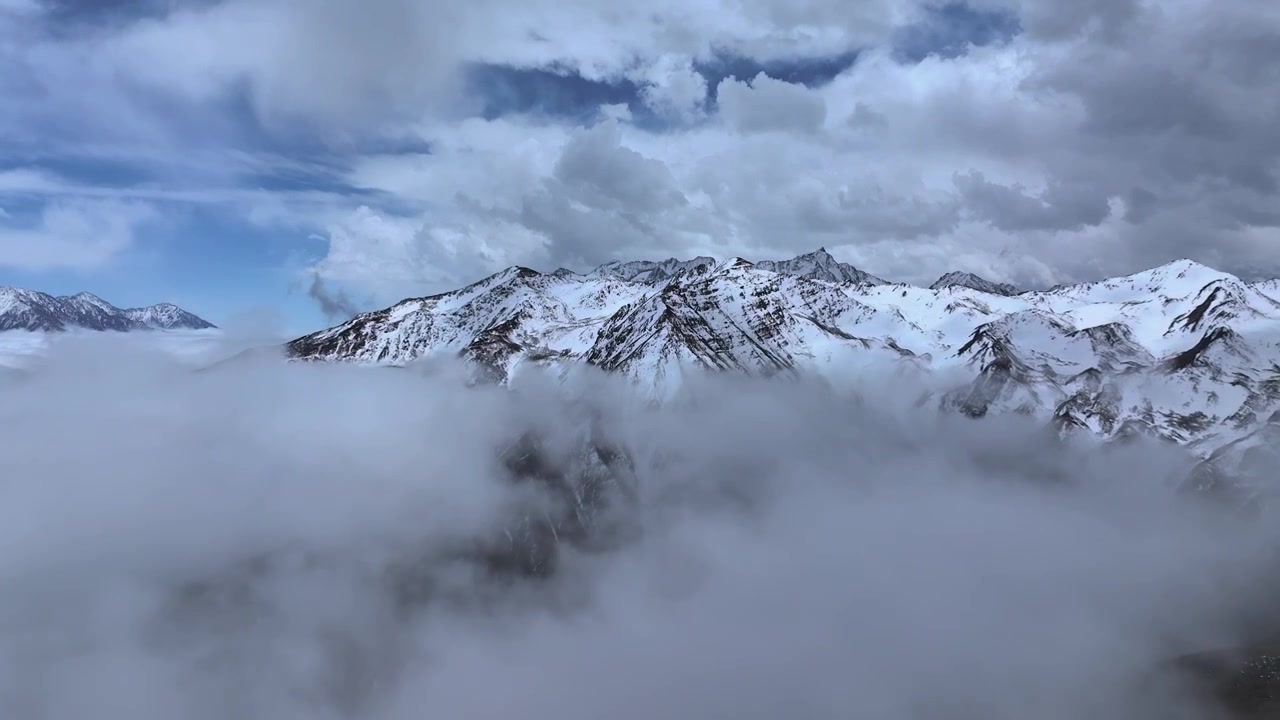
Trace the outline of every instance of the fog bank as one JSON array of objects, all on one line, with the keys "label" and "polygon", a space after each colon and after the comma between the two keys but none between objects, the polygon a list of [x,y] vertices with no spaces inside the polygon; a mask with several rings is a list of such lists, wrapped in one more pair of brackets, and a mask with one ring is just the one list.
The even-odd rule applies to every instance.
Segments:
[{"label": "fog bank", "polygon": [[[1270,631],[1274,530],[1200,505],[1173,492],[1189,461],[1176,447],[1074,445],[1014,419],[971,421],[867,401],[812,385],[712,378],[694,380],[686,400],[652,408],[610,378],[583,376],[566,387],[531,376],[513,389],[471,385],[450,365],[379,369],[288,363],[270,353],[208,352],[194,371],[192,356],[89,338],[52,345],[21,372],[0,375],[0,717],[18,720],[220,718],[405,720],[422,717],[627,718],[1167,718],[1207,716],[1187,686],[1152,675],[1159,664],[1183,652],[1236,643]],[[494,548],[518,548],[530,537],[552,548],[534,568],[494,563]]]}]

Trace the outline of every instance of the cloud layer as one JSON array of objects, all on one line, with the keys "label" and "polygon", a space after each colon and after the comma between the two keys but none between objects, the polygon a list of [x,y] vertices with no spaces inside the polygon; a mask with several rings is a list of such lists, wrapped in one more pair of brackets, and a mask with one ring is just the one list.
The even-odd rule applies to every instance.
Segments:
[{"label": "cloud layer", "polygon": [[379,302],[456,285],[510,263],[581,268],[619,257],[710,254],[785,257],[819,246],[884,278],[925,282],[953,269],[1032,286],[1118,274],[1186,255],[1245,276],[1280,273],[1275,247],[1280,108],[1274,42],[1280,19],[1270,5],[1243,0],[1084,2],[1021,0],[814,2],[647,2],[624,9],[591,0],[521,3],[393,0],[381,3],[224,0],[168,4],[124,3],[90,14],[77,3],[16,2],[0,11],[0,32],[6,39],[0,85],[11,111],[0,121],[7,164],[77,175],[88,160],[130,167],[145,179],[71,177],[54,196],[47,185],[4,189],[50,202],[89,191],[164,205],[197,199],[321,234],[330,247],[310,268],[362,301]]},{"label": "cloud layer", "polygon": [[[269,356],[241,355],[200,372],[129,340],[62,338],[26,373],[2,375],[5,475],[0,491],[0,707],[5,717],[60,720],[90,714],[138,718],[398,718],[513,713],[532,718],[699,716],[1066,718],[1201,717],[1185,685],[1151,684],[1154,667],[1178,653],[1257,636],[1257,611],[1270,609],[1270,526],[1219,517],[1176,500],[1169,485],[1186,467],[1168,448],[1134,447],[1081,453],[1025,428],[880,411],[816,386],[706,380],[691,401],[648,410],[604,378],[558,389],[535,378],[512,390],[464,386],[446,365],[398,370],[285,364]],[[550,473],[573,462],[589,427],[628,452],[635,472],[622,516],[640,532],[609,549],[580,552],[565,546],[551,576],[489,575],[456,550],[500,539],[553,507],[535,486],[517,483],[503,450],[531,430]]]}]

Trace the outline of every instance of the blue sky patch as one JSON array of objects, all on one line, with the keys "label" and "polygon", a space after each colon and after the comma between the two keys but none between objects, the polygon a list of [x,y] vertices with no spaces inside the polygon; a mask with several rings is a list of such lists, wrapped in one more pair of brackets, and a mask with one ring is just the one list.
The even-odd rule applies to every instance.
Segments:
[{"label": "blue sky patch", "polygon": [[988,11],[975,9],[963,2],[951,2],[926,8],[926,18],[920,22],[900,28],[895,34],[893,50],[895,58],[902,62],[917,63],[932,55],[948,59],[963,56],[971,45],[979,47],[1005,43],[1021,32],[1021,23],[1016,14],[1008,11]]},{"label": "blue sky patch", "polygon": [[[477,102],[476,115],[490,120],[509,115],[534,115],[578,125],[587,125],[597,119],[600,105],[626,105],[631,111],[633,124],[643,129],[660,131],[670,126],[670,121],[653,112],[641,99],[641,84],[626,78],[599,80],[585,78],[575,71],[567,68],[519,68],[488,64],[475,64],[468,67],[466,73],[468,89]],[[728,53],[719,54],[710,60],[695,62],[693,67],[708,83],[708,96],[704,109],[709,112],[714,109],[717,85],[724,79],[750,80],[762,72],[773,78],[810,87],[826,84],[853,65],[859,55],[856,50],[835,56],[778,60],[763,62]]]}]

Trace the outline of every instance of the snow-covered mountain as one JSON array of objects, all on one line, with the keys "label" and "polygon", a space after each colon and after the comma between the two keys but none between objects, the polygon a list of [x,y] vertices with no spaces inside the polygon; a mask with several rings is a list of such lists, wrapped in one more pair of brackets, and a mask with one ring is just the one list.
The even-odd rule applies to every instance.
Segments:
[{"label": "snow-covered mountain", "polygon": [[613,263],[586,274],[511,268],[457,291],[405,301],[288,343],[288,352],[298,359],[401,364],[439,353],[462,355],[504,380],[526,362],[565,369],[587,364],[630,377],[660,397],[680,385],[682,374],[697,368],[765,375],[808,375],[839,381],[882,371],[937,388],[929,397],[941,407],[973,416],[1013,412],[1039,417],[1065,431],[1084,430],[1112,440],[1142,433],[1177,442],[1206,457],[1262,430],[1280,406],[1280,293],[1275,282],[1251,283],[1186,259],[1125,277],[1026,293],[967,275],[948,274],[931,288],[883,282],[820,251],[788,261],[752,263],[743,259]]},{"label": "snow-covered mountain", "polygon": [[174,305],[165,303],[141,308],[121,309],[92,294],[84,292],[71,296],[54,296],[41,292],[9,287],[0,287],[0,331],[17,330],[58,332],[74,328],[102,331],[197,329],[214,328],[212,324]]},{"label": "snow-covered mountain", "polygon": [[712,266],[716,264],[715,258],[701,256],[691,260],[683,261],[673,258],[661,261],[632,261],[626,262],[612,261],[595,269],[590,275],[594,277],[618,279],[636,282],[657,282],[668,279],[679,273],[695,269],[701,266]]},{"label": "snow-covered mountain", "polygon": [[930,286],[931,289],[940,290],[950,287],[963,287],[992,294],[1007,296],[1014,296],[1022,293],[1022,290],[1008,283],[995,283],[969,272],[949,272],[941,277]]},{"label": "snow-covered mountain", "polygon": [[817,251],[784,261],[761,261],[755,264],[761,269],[795,277],[839,283],[874,285],[883,285],[888,283],[849,264],[837,262],[823,247]]},{"label": "snow-covered mountain", "polygon": [[145,307],[126,309],[124,312],[129,319],[143,327],[150,329],[168,330],[177,329],[205,329],[214,328],[213,324],[171,303],[161,303]]}]

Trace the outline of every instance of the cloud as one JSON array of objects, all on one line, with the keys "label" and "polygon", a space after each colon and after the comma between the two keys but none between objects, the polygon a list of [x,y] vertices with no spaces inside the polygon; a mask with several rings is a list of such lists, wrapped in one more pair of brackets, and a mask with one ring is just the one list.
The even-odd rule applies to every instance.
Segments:
[{"label": "cloud", "polygon": [[[342,0],[320,6],[298,0],[229,0],[217,3],[177,3],[163,13],[146,14],[95,37],[47,38],[38,33],[20,49],[33,70],[68,69],[75,55],[93,56],[104,72],[104,87],[120,97],[112,110],[137,111],[145,99],[128,93],[135,88],[215,110],[226,100],[246,100],[256,119],[278,132],[296,132],[301,126],[332,137],[430,116],[452,116],[460,91],[458,72],[470,62],[524,68],[562,68],[589,79],[618,78],[633,70],[637,56],[650,68],[644,75],[658,104],[679,101],[672,109],[682,113],[698,82],[682,58],[710,57],[713,50],[750,49],[752,57],[788,57],[844,47],[854,38],[876,32],[890,17],[891,2],[877,2],[854,14],[834,3],[817,3],[806,13],[780,12],[768,2],[738,5],[712,0],[691,4],[657,0],[649,6],[618,10],[590,0],[563,3],[540,0],[515,8],[488,0],[476,2],[392,0],[372,9],[354,0]],[[796,33],[814,21],[833,23],[819,45]],[[224,49],[250,37],[244,52],[228,53]],[[74,100],[67,91],[52,86],[57,102]],[[667,26],[677,19],[685,25],[677,33]],[[109,76],[129,78],[127,85]]]},{"label": "cloud", "polygon": [[717,100],[721,116],[740,132],[792,131],[799,132],[816,132],[826,119],[825,103],[820,95],[801,86],[776,80],[761,73],[749,82],[732,79],[723,80],[717,88]]},{"label": "cloud", "polygon": [[[532,376],[512,389],[465,385],[444,365],[391,370],[287,363],[269,355],[240,355],[198,372],[133,338],[63,336],[24,375],[3,375],[6,479],[0,487],[0,707],[6,717],[63,719],[95,714],[136,718],[352,717],[382,720],[510,712],[529,718],[776,717],[1027,717],[1203,717],[1183,687],[1137,684],[1172,655],[1256,636],[1251,613],[1273,619],[1272,524],[1243,522],[1176,501],[1169,488],[1187,461],[1168,447],[1074,448],[1017,423],[963,421],[859,403],[824,386],[689,378],[699,401],[650,408],[603,377],[555,388]],[[532,579],[488,564],[474,552],[564,511],[536,475],[583,483],[601,468],[574,464],[589,433],[628,452],[635,476],[616,469],[613,523],[598,525],[611,542],[576,550],[562,544],[549,574]],[[522,467],[502,451],[528,432],[536,438]]]},{"label": "cloud", "polygon": [[1021,31],[1018,15],[1010,10],[1002,8],[981,9],[964,2],[951,2],[924,7],[924,18],[918,22],[904,26],[895,33],[894,46],[895,55],[909,61],[917,62],[931,55],[953,58],[963,54],[971,47],[1006,42]]},{"label": "cloud", "polygon": [[1123,31],[1144,9],[1140,0],[1085,0],[1081,2],[1067,4],[1053,2],[1049,0],[1025,0],[1013,4],[1020,10],[1026,31],[1034,37],[1051,41],[1067,40],[1084,33],[1094,33],[1113,38],[1115,33]]},{"label": "cloud", "polygon": [[679,123],[688,123],[701,118],[705,109],[708,87],[706,78],[694,69],[692,59],[673,56],[664,56],[635,75],[642,81],[641,97],[645,104],[656,113]]},{"label": "cloud", "polygon": [[675,181],[666,165],[621,145],[617,124],[601,123],[590,129],[577,133],[565,147],[553,171],[553,178],[565,188],[565,194],[593,208],[647,213],[657,211],[685,201],[675,185]]},{"label": "cloud", "polygon": [[359,314],[359,310],[346,294],[340,290],[331,290],[319,274],[313,274],[307,289],[307,295],[317,302],[322,312],[326,318],[336,321],[344,321]]},{"label": "cloud", "polygon": [[319,266],[325,277],[348,283],[365,281],[370,285],[381,277],[385,282],[399,285],[431,278],[432,269],[427,260],[416,252],[419,228],[412,220],[381,215],[365,206],[328,227],[328,253]]},{"label": "cloud", "polygon": [[[182,7],[161,18],[139,22],[101,44],[102,59],[134,82],[190,101],[209,102],[244,91],[259,121],[282,132],[287,125],[344,126],[355,128],[398,118],[413,119],[434,101],[448,97],[459,58],[455,43],[475,26],[457,15],[462,3],[444,2],[429,5],[403,0],[379,3],[376,7],[348,0],[317,5],[296,0],[268,0],[264,2],[235,1]],[[234,54],[220,51],[228,43],[240,43],[245,50]]]},{"label": "cloud", "polygon": [[965,175],[956,175],[955,182],[968,208],[973,214],[1000,229],[1010,231],[1033,230],[1072,230],[1101,224],[1110,214],[1108,199],[1087,188],[1052,185],[1037,197],[1029,194],[1022,188],[1005,186],[990,182],[980,173],[972,172]]},{"label": "cloud", "polygon": [[[171,202],[205,201],[243,217],[245,194],[254,194],[262,214],[320,234],[363,211],[413,226],[411,243],[362,242],[351,226],[340,229],[328,283],[363,298],[380,280],[353,267],[390,269],[387,295],[484,275],[506,260],[585,266],[620,257],[699,254],[781,257],[821,245],[881,276],[926,282],[948,270],[957,251],[1000,276],[1031,275],[1053,282],[1095,279],[1190,255],[1244,275],[1280,266],[1266,248],[1280,163],[1274,37],[1280,22],[1269,6],[1245,0],[1176,3],[1025,0],[815,2],[654,0],[620,9],[594,0],[536,0],[516,7],[490,0],[380,3],[225,0],[127,6],[54,24],[46,7],[0,15],[0,90],[7,102],[0,124],[0,163],[40,176],[77,179],[67,193],[139,201],[164,193]],[[652,190],[619,195],[557,176],[601,120],[617,128],[617,150],[599,156]],[[74,177],[66,168],[89,159],[98,170]],[[652,163],[626,163],[627,151]]]},{"label": "cloud", "polygon": [[427,295],[455,288],[487,274],[490,268],[522,264],[539,264],[546,259],[544,237],[518,224],[497,218],[486,221],[468,217],[460,225],[436,224],[419,217],[383,214],[364,205],[351,213],[335,218],[326,230],[327,252],[310,270],[318,281],[324,283],[328,293],[341,292],[343,287],[357,288],[361,296],[384,305],[407,297]]},{"label": "cloud", "polygon": [[604,104],[599,107],[599,111],[604,118],[616,122],[629,122],[633,120],[633,115],[629,107],[626,104],[616,103],[614,104]]},{"label": "cloud", "polygon": [[17,220],[7,214],[0,216],[6,222],[0,225],[0,266],[31,272],[58,270],[92,271],[105,267],[132,247],[139,227],[157,218],[155,210],[148,205],[105,201],[68,201],[47,203],[33,221]]}]

